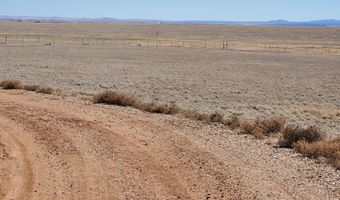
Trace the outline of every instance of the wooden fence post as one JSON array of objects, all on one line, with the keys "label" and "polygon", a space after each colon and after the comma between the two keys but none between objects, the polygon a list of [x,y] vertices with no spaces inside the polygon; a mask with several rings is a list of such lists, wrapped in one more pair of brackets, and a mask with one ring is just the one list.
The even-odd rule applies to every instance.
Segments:
[{"label": "wooden fence post", "polygon": [[5,43],[7,46],[8,42],[8,36],[6,34],[5,39]]}]

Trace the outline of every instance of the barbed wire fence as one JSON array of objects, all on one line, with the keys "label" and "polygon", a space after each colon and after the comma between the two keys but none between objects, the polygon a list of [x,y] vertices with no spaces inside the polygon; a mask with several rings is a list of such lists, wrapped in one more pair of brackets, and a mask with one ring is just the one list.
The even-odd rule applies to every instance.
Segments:
[{"label": "barbed wire fence", "polygon": [[191,48],[199,48],[222,49],[228,49],[228,41],[206,40],[186,40],[164,39],[142,38],[107,38],[79,36],[64,37],[62,36],[50,36],[18,35],[0,35],[0,45],[14,45],[18,46],[37,45],[46,45],[50,46],[54,45],[63,46],[77,46],[81,45],[86,46],[109,46],[107,47],[121,46],[151,47],[157,48],[164,47]]},{"label": "barbed wire fence", "polygon": [[326,53],[340,54],[340,46],[321,46],[285,44],[255,43],[234,41],[216,40],[187,40],[152,38],[112,38],[106,37],[84,36],[69,36],[35,35],[24,35],[4,34],[0,34],[0,45],[17,46],[35,46],[39,45],[54,46],[88,46],[117,47],[138,47],[161,48],[165,47],[178,48],[189,48],[196,49],[200,48],[205,49],[234,50],[243,50],[256,51],[260,50],[267,51],[294,52],[303,52]]}]

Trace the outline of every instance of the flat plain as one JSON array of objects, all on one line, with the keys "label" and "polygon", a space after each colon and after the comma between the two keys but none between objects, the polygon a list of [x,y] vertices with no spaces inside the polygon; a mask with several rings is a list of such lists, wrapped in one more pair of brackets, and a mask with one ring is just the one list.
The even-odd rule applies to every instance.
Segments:
[{"label": "flat plain", "polygon": [[[244,51],[196,48],[141,47],[135,46],[76,45],[72,46],[60,45],[0,45],[0,79],[16,79],[32,84],[48,85],[68,91],[95,93],[108,90],[118,91],[130,95],[135,95],[146,101],[154,101],[164,103],[174,103],[182,107],[207,112],[217,111],[227,116],[235,114],[246,120],[273,115],[283,115],[292,122],[299,124],[320,126],[329,136],[340,134],[340,56],[326,53],[259,51]],[[28,34],[57,36],[62,35],[102,36],[113,38],[157,38],[174,39],[214,40],[219,39],[231,41],[254,42],[269,42],[273,44],[287,44],[340,46],[340,28],[328,27],[261,27],[206,25],[156,25],[134,24],[60,23],[28,23],[0,22],[1,34]]]}]

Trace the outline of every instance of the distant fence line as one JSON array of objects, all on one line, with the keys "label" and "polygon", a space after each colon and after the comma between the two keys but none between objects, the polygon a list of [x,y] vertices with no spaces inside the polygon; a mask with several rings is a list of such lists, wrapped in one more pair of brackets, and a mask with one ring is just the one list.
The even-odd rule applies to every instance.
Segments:
[{"label": "distant fence line", "polygon": [[280,44],[258,43],[234,41],[212,40],[187,40],[152,38],[116,38],[92,36],[83,36],[43,35],[30,35],[0,34],[0,45],[19,45],[23,46],[30,45],[47,45],[74,46],[78,45],[89,46],[104,46],[111,47],[118,46],[127,47],[129,46],[161,48],[159,47],[188,48],[203,48],[210,49],[237,50],[260,51],[271,51],[294,52],[308,52],[323,53],[340,54],[340,46],[330,46],[290,44]]}]

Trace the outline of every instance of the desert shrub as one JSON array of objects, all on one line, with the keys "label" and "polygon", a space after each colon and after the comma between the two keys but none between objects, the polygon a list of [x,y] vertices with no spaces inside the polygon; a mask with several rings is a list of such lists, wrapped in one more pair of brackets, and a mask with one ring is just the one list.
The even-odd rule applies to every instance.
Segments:
[{"label": "desert shrub", "polygon": [[182,110],[181,109],[180,114],[187,118],[194,120],[201,121],[209,121],[209,115],[208,115],[204,113],[200,113],[196,111],[190,110]]},{"label": "desert shrub", "polygon": [[273,133],[277,133],[281,131],[283,128],[285,123],[285,119],[283,117],[279,116],[275,116],[264,119],[261,119],[257,118],[254,123],[246,122],[241,125],[241,133],[253,135],[257,138],[261,139]]},{"label": "desert shrub", "polygon": [[41,86],[36,85],[24,85],[23,88],[24,90],[29,91],[36,91],[41,88],[39,87]]},{"label": "desert shrub", "polygon": [[263,139],[265,136],[262,131],[262,129],[255,124],[250,122],[244,122],[241,126],[241,133],[244,134],[252,135],[259,139]]},{"label": "desert shrub", "polygon": [[325,158],[335,167],[340,170],[340,138],[337,139],[329,141],[321,140],[314,142],[310,143],[306,141],[300,141],[295,144],[294,147],[295,150],[305,156],[312,158],[324,157]]},{"label": "desert shrub", "polygon": [[130,106],[137,107],[135,106],[139,103],[137,98],[121,94],[114,92],[103,92],[105,93],[101,93],[94,96],[93,101],[95,103],[106,104],[124,106]]},{"label": "desert shrub", "polygon": [[21,89],[21,85],[20,81],[14,80],[7,80],[0,82],[0,86],[1,88],[9,90],[14,89]]},{"label": "desert shrub", "polygon": [[241,122],[239,116],[235,114],[231,115],[228,119],[223,120],[222,124],[223,122],[223,124],[228,126],[232,129],[235,129],[240,127],[241,126]]},{"label": "desert shrub", "polygon": [[216,112],[214,112],[210,114],[209,117],[209,122],[222,122],[223,121],[223,117],[220,113]]},{"label": "desert shrub", "polygon": [[54,91],[54,89],[49,87],[39,87],[35,90],[37,93],[48,94],[52,94]]},{"label": "desert shrub", "polygon": [[172,104],[165,104],[147,103],[139,103],[138,105],[137,103],[135,107],[141,110],[153,113],[168,114],[176,114],[180,112],[180,110],[176,105]]},{"label": "desert shrub", "polygon": [[283,148],[293,148],[296,142],[303,141],[310,143],[318,141],[322,139],[322,135],[320,131],[320,129],[315,126],[311,126],[307,128],[302,128],[298,126],[294,125],[289,125],[283,130],[282,137],[279,142],[279,146]]},{"label": "desert shrub", "polygon": [[257,119],[255,123],[256,123],[256,127],[257,125],[262,131],[265,135],[269,135],[268,134],[280,132],[283,128],[285,124],[286,120],[281,116],[274,116],[261,120]]}]

